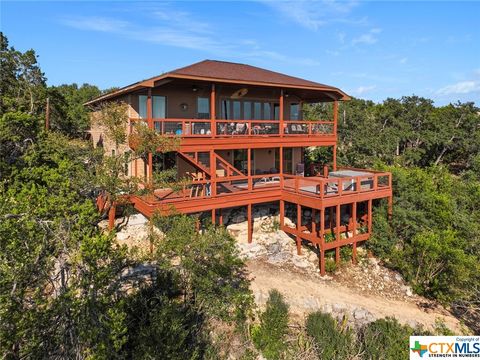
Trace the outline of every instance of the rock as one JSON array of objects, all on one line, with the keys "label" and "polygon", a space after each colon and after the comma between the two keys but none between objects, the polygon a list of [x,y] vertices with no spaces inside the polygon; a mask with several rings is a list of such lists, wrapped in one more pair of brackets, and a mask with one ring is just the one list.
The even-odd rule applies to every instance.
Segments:
[{"label": "rock", "polygon": [[268,255],[267,261],[268,263],[273,264],[281,264],[286,262],[290,259],[291,255],[289,253],[283,252],[278,252],[280,253],[273,254],[269,256]]},{"label": "rock", "polygon": [[308,260],[311,262],[318,262],[318,255],[314,252],[310,252],[308,256]]},{"label": "rock", "polygon": [[267,252],[271,254],[273,254],[277,253],[281,251],[281,245],[277,242],[276,242],[267,246]]},{"label": "rock", "polygon": [[310,263],[304,258],[297,255],[294,255],[291,260],[292,260],[293,265],[300,268],[306,268],[310,266]]},{"label": "rock", "polygon": [[125,232],[119,232],[116,234],[117,240],[122,241],[128,240],[127,239],[131,236]]},{"label": "rock", "polygon": [[130,216],[128,223],[129,226],[133,226],[144,225],[148,222],[148,219],[144,216],[141,214],[134,214]]},{"label": "rock", "polygon": [[401,282],[403,280],[401,275],[399,274],[395,274],[395,279],[399,282]]},{"label": "rock", "polygon": [[246,221],[246,217],[244,215],[240,214],[239,214],[234,217],[233,216],[232,222],[236,223],[240,223]]},{"label": "rock", "polygon": [[369,315],[370,314],[367,310],[360,308],[353,310],[353,315],[354,319],[358,320],[362,320],[366,319]]}]

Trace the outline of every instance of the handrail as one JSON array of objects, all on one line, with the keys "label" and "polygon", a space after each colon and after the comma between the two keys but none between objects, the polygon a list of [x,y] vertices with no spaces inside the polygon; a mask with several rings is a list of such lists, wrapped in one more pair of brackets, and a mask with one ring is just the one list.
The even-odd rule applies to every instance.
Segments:
[{"label": "handrail", "polygon": [[[166,136],[179,136],[184,138],[193,137],[201,137],[218,138],[231,137],[254,136],[277,136],[281,137],[300,136],[330,136],[334,135],[333,126],[333,121],[319,120],[285,120],[283,123],[283,129],[280,129],[280,122],[277,120],[239,120],[217,119],[213,120],[209,119],[152,118],[153,129]],[[129,129],[132,134],[135,123],[142,122],[148,123],[147,119],[137,118],[130,118]],[[177,125],[172,127],[173,123]]]}]

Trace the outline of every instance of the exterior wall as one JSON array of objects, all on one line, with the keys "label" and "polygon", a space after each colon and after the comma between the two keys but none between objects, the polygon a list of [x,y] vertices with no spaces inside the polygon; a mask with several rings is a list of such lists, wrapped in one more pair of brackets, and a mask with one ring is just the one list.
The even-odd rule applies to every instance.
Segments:
[{"label": "exterior wall", "polygon": [[[152,95],[166,96],[166,117],[176,119],[192,119],[197,118],[198,109],[197,108],[197,98],[200,97],[210,98],[211,89],[210,85],[195,85],[196,91],[193,91],[194,85],[191,83],[171,83],[152,89]],[[244,87],[248,88],[248,93],[240,100],[253,101],[257,100],[266,101],[273,103],[279,103],[280,91],[277,89],[253,88],[246,86],[239,85],[235,86],[217,85],[216,90],[216,99],[217,119],[221,119],[220,112],[221,101],[225,99],[234,100],[231,97],[234,92]],[[147,95],[147,90],[132,93],[125,100],[130,106],[130,111],[129,115],[133,118],[139,118],[138,111],[139,107],[138,100],[138,95]],[[300,102],[300,100],[294,96],[287,97],[289,98],[284,97],[284,119],[288,120],[290,116],[290,104]],[[180,104],[187,104],[187,109],[183,110]]]},{"label": "exterior wall", "polygon": [[275,149],[254,149],[254,169],[253,169],[255,173],[259,170],[262,172],[266,171],[270,172],[270,169],[275,167]]}]

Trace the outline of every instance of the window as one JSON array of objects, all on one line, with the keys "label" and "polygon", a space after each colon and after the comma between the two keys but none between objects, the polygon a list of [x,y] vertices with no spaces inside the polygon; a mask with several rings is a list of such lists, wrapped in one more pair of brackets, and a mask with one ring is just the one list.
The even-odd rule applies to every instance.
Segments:
[{"label": "window", "polygon": [[241,102],[239,101],[233,101],[233,119],[235,120],[237,120],[241,119]]},{"label": "window", "polygon": [[143,119],[147,118],[147,96],[145,95],[139,95],[139,117]]},{"label": "window", "polygon": [[257,120],[261,120],[262,118],[262,104],[259,102],[255,102],[254,105],[254,119]]},{"label": "window", "polygon": [[279,120],[280,109],[280,105],[278,104],[274,104],[274,118],[275,120]]},{"label": "window", "polygon": [[291,104],[290,105],[290,120],[300,120],[300,114],[299,109],[300,111],[300,105],[297,103],[293,103]]},{"label": "window", "polygon": [[166,98],[163,96],[152,96],[152,108],[153,106],[152,113],[152,117],[156,119],[164,119],[166,116]]},{"label": "window", "polygon": [[250,120],[251,118],[251,110],[252,106],[251,102],[247,101],[246,101],[242,104],[244,104],[243,114],[243,118],[247,120]]},{"label": "window", "polygon": [[210,117],[210,103],[209,98],[203,97],[198,97],[197,100],[197,118],[200,119],[209,119]]},{"label": "window", "polygon": [[283,172],[288,174],[292,174],[293,172],[293,165],[292,167],[293,161],[293,148],[284,148],[283,151]]},{"label": "window", "polygon": [[[152,117],[156,119],[164,119],[166,116],[166,96],[152,96]],[[144,95],[139,95],[139,109],[138,113],[140,118],[145,119],[148,117],[147,104],[148,100],[148,96]]]},{"label": "window", "polygon": [[230,101],[228,100],[223,100],[222,102],[221,111],[222,119],[226,119],[227,120],[231,118],[230,109]]},{"label": "window", "polygon": [[272,119],[271,118],[271,107],[270,103],[264,103],[264,114],[263,119],[268,120]]}]

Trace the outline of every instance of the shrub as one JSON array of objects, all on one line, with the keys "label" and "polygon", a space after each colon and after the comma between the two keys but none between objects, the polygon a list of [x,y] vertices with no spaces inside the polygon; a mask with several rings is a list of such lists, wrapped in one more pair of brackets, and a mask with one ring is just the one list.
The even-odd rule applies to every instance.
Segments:
[{"label": "shrub", "polygon": [[336,269],[336,263],[334,259],[330,258],[326,258],[325,261],[325,266],[326,272],[328,272],[330,273],[335,271]]},{"label": "shrub", "polygon": [[267,359],[278,359],[285,350],[286,348],[285,340],[288,330],[288,307],[281,293],[276,290],[271,290],[266,305],[266,309],[260,316],[260,324],[252,329],[252,339],[255,345]]},{"label": "shrub", "polygon": [[318,356],[322,359],[346,359],[353,353],[354,337],[353,331],[346,326],[340,326],[334,318],[329,314],[318,311],[310,314],[307,319],[306,326],[307,334],[312,337],[316,346]]},{"label": "shrub", "polygon": [[361,342],[363,358],[367,360],[374,360],[381,359],[388,360],[409,359],[409,336],[413,335],[413,329],[408,326],[402,326],[395,318],[387,318],[377,320],[365,326],[359,335]]}]

